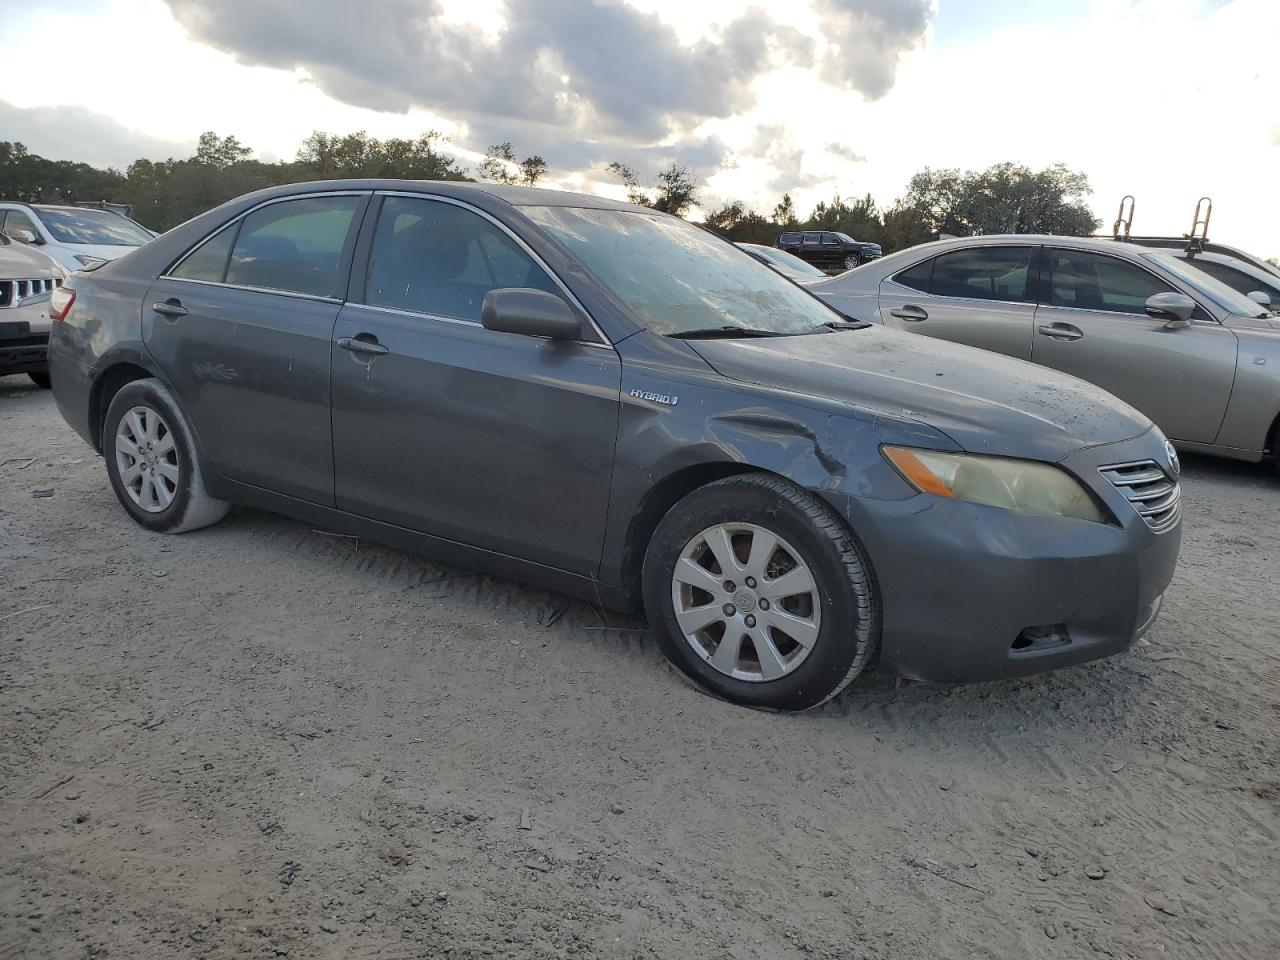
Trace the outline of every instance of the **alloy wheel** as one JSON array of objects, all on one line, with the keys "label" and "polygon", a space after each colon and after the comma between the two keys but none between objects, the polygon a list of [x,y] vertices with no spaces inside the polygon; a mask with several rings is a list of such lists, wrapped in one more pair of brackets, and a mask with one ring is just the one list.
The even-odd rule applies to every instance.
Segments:
[{"label": "alloy wheel", "polygon": [[160,513],[171,505],[177,494],[180,471],[174,434],[160,413],[148,406],[138,405],[128,410],[118,423],[115,440],[116,466],[122,486],[133,503],[148,513]]},{"label": "alloy wheel", "polygon": [[778,680],[796,670],[817,644],[821,624],[822,606],[814,574],[799,552],[780,536],[763,527],[747,523],[724,523],[707,528],[690,540],[678,558],[672,577],[672,597],[676,619],[685,640],[698,655],[721,673],[742,681],[759,682]]},{"label": "alloy wheel", "polygon": [[860,265],[860,259],[856,256],[847,256],[844,261],[844,266],[846,270],[855,268]]}]

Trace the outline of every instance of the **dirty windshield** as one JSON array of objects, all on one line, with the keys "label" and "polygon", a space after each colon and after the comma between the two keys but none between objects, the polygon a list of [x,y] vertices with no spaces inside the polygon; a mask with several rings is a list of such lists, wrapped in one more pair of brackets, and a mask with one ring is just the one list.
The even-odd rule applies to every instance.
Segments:
[{"label": "dirty windshield", "polygon": [[650,329],[659,334],[679,336],[697,332],[736,328],[761,333],[784,334],[809,333],[840,318],[821,302],[752,257],[699,228],[668,216],[616,210],[538,206],[523,208],[525,213],[566,247]]}]

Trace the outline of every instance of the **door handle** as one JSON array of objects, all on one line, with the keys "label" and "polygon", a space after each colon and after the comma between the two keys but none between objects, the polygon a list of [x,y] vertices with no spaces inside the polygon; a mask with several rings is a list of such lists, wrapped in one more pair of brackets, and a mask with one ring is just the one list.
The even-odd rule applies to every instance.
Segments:
[{"label": "door handle", "polygon": [[908,304],[900,308],[893,309],[889,311],[890,315],[906,321],[914,322],[923,321],[928,319],[928,312],[919,306]]},{"label": "door handle", "polygon": [[380,344],[372,335],[362,334],[355,337],[342,337],[337,340],[337,345],[341,348],[357,354],[362,354],[372,356],[379,356],[389,354],[389,349],[385,346]]},{"label": "door handle", "polygon": [[1073,341],[1082,339],[1084,335],[1083,331],[1073,325],[1061,322],[1048,324],[1043,324],[1037,327],[1039,334],[1061,341]]},{"label": "door handle", "polygon": [[189,311],[175,298],[170,298],[169,300],[153,303],[152,310],[157,313],[168,318],[175,319],[187,315]]}]

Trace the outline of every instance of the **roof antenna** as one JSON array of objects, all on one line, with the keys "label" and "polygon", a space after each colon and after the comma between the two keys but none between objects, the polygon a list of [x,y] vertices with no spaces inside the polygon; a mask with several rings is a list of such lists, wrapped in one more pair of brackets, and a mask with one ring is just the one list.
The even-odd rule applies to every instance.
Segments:
[{"label": "roof antenna", "polygon": [[1206,196],[1199,199],[1196,205],[1192,228],[1188,236],[1187,253],[1192,255],[1203,252],[1208,242],[1208,231],[1212,208],[1212,199]]},{"label": "roof antenna", "polygon": [[1135,199],[1133,195],[1126,195],[1121,199],[1118,215],[1113,227],[1113,239],[1120,241],[1125,241],[1129,239],[1135,204]]}]

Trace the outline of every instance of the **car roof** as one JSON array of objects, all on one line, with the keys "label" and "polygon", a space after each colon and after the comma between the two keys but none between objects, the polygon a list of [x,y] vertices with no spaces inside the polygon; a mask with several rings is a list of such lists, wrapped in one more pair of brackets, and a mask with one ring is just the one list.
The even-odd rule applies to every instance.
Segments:
[{"label": "car roof", "polygon": [[493,198],[515,206],[557,206],[616,210],[657,212],[644,207],[597,196],[553,189],[492,183],[441,180],[362,179],[299,182],[266,188],[238,199],[251,199],[257,202],[280,197],[316,192],[358,190],[412,192],[420,192],[463,199]]}]

